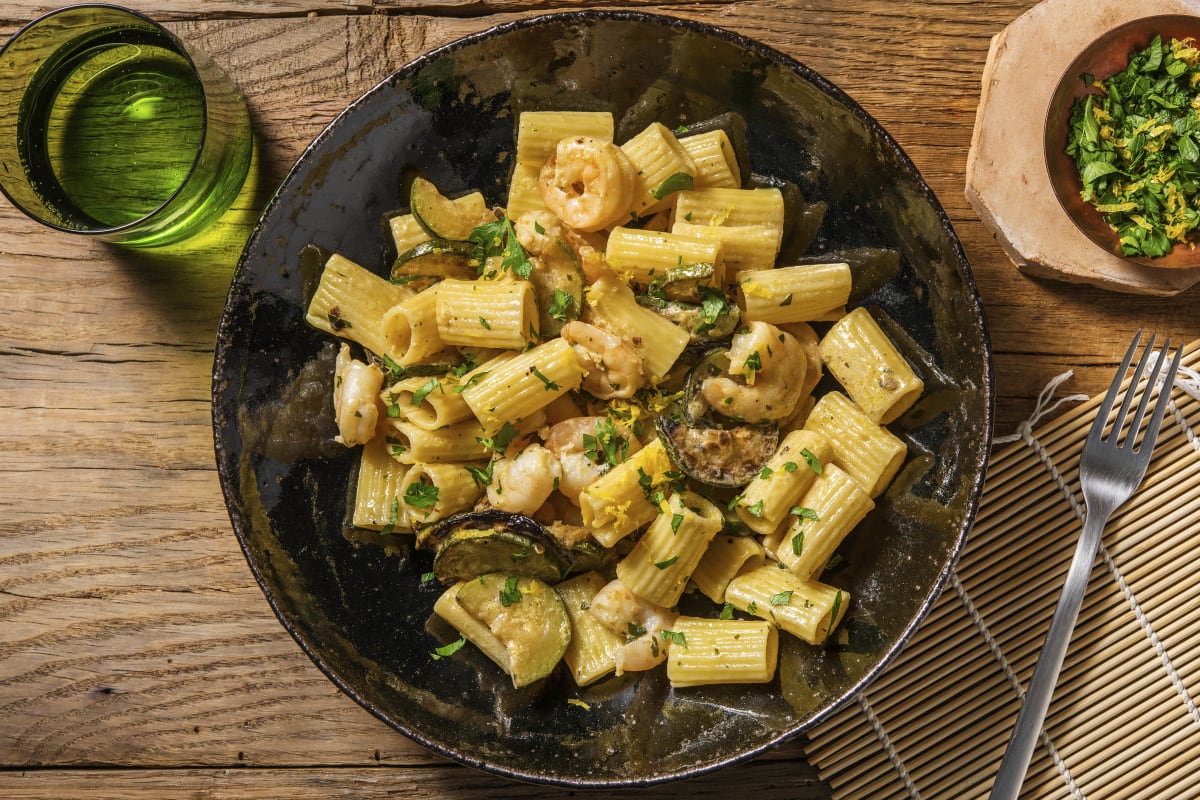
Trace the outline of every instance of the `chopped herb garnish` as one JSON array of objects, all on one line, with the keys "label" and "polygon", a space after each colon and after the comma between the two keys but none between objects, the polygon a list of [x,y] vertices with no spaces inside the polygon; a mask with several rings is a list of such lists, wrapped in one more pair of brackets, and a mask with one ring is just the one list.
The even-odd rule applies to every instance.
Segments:
[{"label": "chopped herb garnish", "polygon": [[488,320],[481,316],[479,320],[480,325],[487,330],[491,331],[491,326]]},{"label": "chopped herb garnish", "polygon": [[803,553],[804,533],[802,529],[792,536],[791,541],[791,547],[793,554],[798,557]]},{"label": "chopped herb garnish", "polygon": [[475,244],[475,259],[481,269],[490,257],[501,257],[501,269],[509,271],[523,279],[528,279],[532,272],[532,266],[518,240],[509,217],[505,214],[501,219],[475,228],[469,236],[469,241]]},{"label": "chopped herb garnish", "polygon": [[405,503],[415,508],[424,509],[431,509],[437,504],[439,492],[437,485],[417,481],[411,484],[406,488],[404,496]]},{"label": "chopped herb garnish", "polygon": [[805,520],[815,521],[819,519],[817,512],[811,508],[800,506],[794,506],[789,510],[789,514],[793,515]]},{"label": "chopped herb garnish", "polygon": [[554,288],[552,299],[547,310],[547,314],[552,318],[559,321],[564,321],[568,320],[575,306],[575,297],[569,292],[560,288]]},{"label": "chopped herb garnish", "polygon": [[432,659],[438,660],[452,656],[462,648],[466,642],[465,637],[458,640],[437,648],[431,653]]},{"label": "chopped herb garnish", "polygon": [[793,590],[786,590],[771,596],[770,601],[772,606],[779,606],[788,605],[790,602],[793,594]]},{"label": "chopped herb garnish", "polygon": [[634,622],[630,621],[627,625],[626,632],[626,641],[632,641],[646,634],[647,630],[642,626]]},{"label": "chopped herb garnish", "polygon": [[606,418],[596,424],[595,434],[583,434],[582,439],[585,455],[594,462],[615,466],[625,461],[628,456],[629,443],[626,438],[622,436],[611,419]]},{"label": "chopped herb garnish", "polygon": [[518,435],[518,431],[511,423],[506,421],[497,432],[490,437],[477,437],[477,441],[497,453],[503,455],[514,438]]},{"label": "chopped herb garnish", "polygon": [[678,555],[674,555],[666,559],[655,563],[654,566],[660,570],[664,570],[675,564],[678,560]]},{"label": "chopped herb garnish", "polygon": [[504,585],[500,592],[499,596],[502,606],[506,608],[522,600],[522,594],[518,586],[518,576],[508,576],[505,580]]},{"label": "chopped herb garnish", "polygon": [[1132,54],[1125,69],[1103,80],[1084,79],[1101,93],[1089,93],[1073,105],[1065,151],[1075,162],[1083,184],[1081,198],[1095,206],[1117,233],[1123,253],[1157,258],[1170,252],[1175,243],[1187,242],[1200,223],[1200,119],[1194,110],[1200,102],[1196,86],[1200,80],[1200,53],[1191,39],[1163,41],[1157,34],[1147,47]]},{"label": "chopped herb garnish", "polygon": [[765,510],[765,504],[762,498],[755,503],[747,507],[746,508],[746,512],[757,518],[762,518]]},{"label": "chopped herb garnish", "polygon": [[724,620],[730,620],[734,618],[733,610],[735,610],[731,602],[724,602],[718,616],[719,619]]},{"label": "chopped herb garnish", "polygon": [[492,482],[494,461],[490,461],[485,468],[480,468],[466,465],[465,469],[478,484],[483,487],[487,486]]},{"label": "chopped herb garnish", "polygon": [[392,533],[399,521],[400,507],[398,498],[393,498],[389,508],[389,512],[388,521],[380,532],[384,536]]},{"label": "chopped herb garnish", "polygon": [[677,534],[682,522],[683,522],[684,518],[683,514],[673,513],[671,519],[670,526],[673,534]]},{"label": "chopped herb garnish", "polygon": [[466,389],[479,383],[489,372],[484,371],[473,374],[468,380],[453,387],[452,391],[456,393],[461,393]]},{"label": "chopped herb garnish", "polygon": [[798,469],[798,465],[794,462],[789,461],[789,462],[784,463],[782,467],[785,472],[792,473],[796,472]]},{"label": "chopped herb garnish", "polygon": [[557,383],[547,377],[535,366],[530,366],[530,372],[543,383],[547,391],[557,391],[560,387]]},{"label": "chopped herb garnish", "polygon": [[680,632],[667,630],[660,631],[660,635],[663,640],[672,644],[687,648],[686,636]]},{"label": "chopped herb garnish", "polygon": [[684,190],[690,190],[694,188],[694,181],[693,176],[682,172],[678,172],[670,175],[656,188],[651,193],[656,200],[660,200],[673,193]]},{"label": "chopped herb garnish", "polygon": [[411,399],[411,405],[416,406],[420,405],[430,393],[438,389],[440,385],[436,378],[432,378],[420,387],[413,391]]},{"label": "chopped herb garnish", "polygon": [[819,475],[823,473],[823,467],[820,459],[807,448],[803,448],[801,451],[801,456],[812,471]]}]

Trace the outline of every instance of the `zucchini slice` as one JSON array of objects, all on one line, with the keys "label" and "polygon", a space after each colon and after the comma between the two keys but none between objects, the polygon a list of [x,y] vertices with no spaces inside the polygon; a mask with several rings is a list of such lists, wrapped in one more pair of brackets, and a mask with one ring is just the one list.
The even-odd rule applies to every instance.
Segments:
[{"label": "zucchini slice", "polygon": [[438,523],[421,537],[421,547],[437,547],[432,567],[435,577],[445,584],[472,579],[487,573],[497,572],[539,579],[551,585],[560,581],[567,572],[571,559],[563,547],[541,524],[526,516],[492,509],[455,515]]},{"label": "zucchini slice", "polygon": [[675,416],[663,415],[656,420],[656,431],[674,465],[687,477],[705,485],[722,488],[738,488],[750,482],[773,454],[779,444],[779,427],[773,423],[743,424],[725,428],[690,425]]},{"label": "zucchini slice", "polygon": [[715,306],[660,297],[656,295],[646,294],[637,296],[637,303],[654,311],[688,332],[691,342],[712,342],[726,339],[734,333],[740,322],[740,309],[735,305],[725,302],[718,311]]},{"label": "zucchini slice", "polygon": [[418,244],[398,256],[392,266],[390,275],[393,282],[404,282],[419,291],[447,277],[468,280],[476,278],[478,272],[474,246],[471,242],[441,239],[434,239]]},{"label": "zucchini slice", "polygon": [[[562,600],[552,587],[537,579],[502,573],[489,573],[453,586],[453,604],[440,600],[440,614],[509,674],[516,688],[527,686],[549,675],[561,660],[571,640],[572,632],[570,620]],[[460,628],[456,621],[463,622],[454,605],[480,625],[464,624]]]},{"label": "zucchini slice", "polygon": [[542,252],[531,273],[529,279],[533,287],[539,314],[539,329],[541,337],[548,339],[557,336],[566,322],[577,319],[582,309],[584,282],[583,269],[575,252],[566,242],[559,238]]},{"label": "zucchini slice", "polygon": [[425,178],[416,177],[410,187],[410,210],[417,224],[432,238],[449,240],[466,241],[474,229],[485,222],[491,221],[486,202],[481,193],[475,192],[454,200],[445,197],[432,182]]}]

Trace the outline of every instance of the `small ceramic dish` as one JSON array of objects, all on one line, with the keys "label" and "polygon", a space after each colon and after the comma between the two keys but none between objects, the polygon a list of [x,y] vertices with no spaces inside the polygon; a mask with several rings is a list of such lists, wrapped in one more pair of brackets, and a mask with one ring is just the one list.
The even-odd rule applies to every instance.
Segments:
[{"label": "small ceramic dish", "polygon": [[[975,515],[990,443],[993,385],[985,320],[969,265],[944,210],[895,141],[849,97],[808,68],[765,46],[717,28],[667,17],[627,12],[574,12],[524,19],[464,39],[419,58],[352,103],[306,150],[271,201],[241,256],[219,329],[213,379],[213,418],[218,469],[234,529],[257,580],[283,625],[338,687],[388,724],[439,754],[505,777],[572,787],[643,785],[692,776],[749,758],[825,719],[875,678],[901,649],[942,592]],[[885,269],[861,275],[852,301],[885,311],[921,366],[928,391],[896,427],[911,447],[909,464],[846,545],[836,580],[853,595],[847,621],[857,637],[845,646],[818,648],[794,640],[782,645],[777,673],[770,684],[672,689],[662,669],[612,678],[580,689],[561,671],[523,690],[472,647],[438,660],[430,655],[442,643],[430,614],[441,587],[421,577],[430,570],[429,554],[355,535],[347,527],[347,499],[353,497],[357,452],[332,442],[332,340],[304,323],[308,281],[300,252],[313,243],[386,273],[384,213],[403,205],[404,176],[423,173],[450,193],[478,189],[493,203],[506,196],[518,113],[538,109],[610,110],[622,140],[653,119],[671,126],[732,110],[746,118],[753,169],[798,183],[810,198],[829,204],[813,251],[830,254],[865,247],[886,248],[896,256]]]},{"label": "small ceramic dish", "polygon": [[1044,152],[1051,185],[1065,212],[1075,225],[1095,244],[1116,256],[1141,265],[1163,268],[1183,268],[1200,266],[1200,248],[1179,243],[1166,255],[1156,258],[1124,255],[1116,231],[1093,205],[1081,197],[1083,186],[1076,162],[1066,152],[1072,109],[1076,101],[1098,90],[1085,84],[1081,77],[1086,74],[1102,79],[1124,70],[1132,54],[1148,47],[1156,35],[1161,35],[1164,41],[1191,37],[1200,41],[1200,17],[1185,15],[1159,15],[1132,20],[1107,31],[1079,53],[1062,75],[1049,103],[1044,130]]}]

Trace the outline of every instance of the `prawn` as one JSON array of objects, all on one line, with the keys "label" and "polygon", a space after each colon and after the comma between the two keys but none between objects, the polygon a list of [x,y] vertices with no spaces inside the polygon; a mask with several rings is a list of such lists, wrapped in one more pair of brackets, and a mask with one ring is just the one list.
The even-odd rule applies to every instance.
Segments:
[{"label": "prawn", "polygon": [[706,378],[701,385],[701,395],[714,410],[724,415],[752,422],[784,419],[792,414],[803,395],[808,362],[804,347],[795,337],[766,322],[754,321],[744,331],[733,335],[729,352],[730,375],[742,377],[744,383],[724,375]]},{"label": "prawn", "polygon": [[588,232],[602,230],[626,218],[632,205],[636,171],[624,152],[616,144],[591,137],[575,136],[558,141],[555,152],[542,167],[538,180],[539,191],[548,209],[569,227]]},{"label": "prawn", "polygon": [[581,387],[597,398],[603,399],[632,397],[645,383],[642,367],[642,359],[630,343],[618,336],[588,323],[574,320],[564,325],[560,334],[573,348],[587,374]]},{"label": "prawn", "polygon": [[540,509],[557,486],[562,474],[562,469],[554,455],[542,445],[534,443],[528,446],[512,457],[505,456],[493,462],[490,481],[487,487],[487,497],[493,507],[513,513],[531,515]]},{"label": "prawn", "polygon": [[382,370],[378,366],[353,359],[348,344],[342,344],[335,359],[334,404],[335,418],[339,431],[336,441],[349,446],[364,444],[373,438],[379,418],[379,398],[384,378]]},{"label": "prawn", "polygon": [[514,223],[514,231],[523,250],[529,255],[540,256],[551,246],[556,246],[556,241],[564,235],[563,227],[559,219],[547,211],[527,211],[519,216]]},{"label": "prawn", "polygon": [[[550,427],[544,438],[544,446],[556,457],[561,469],[558,489],[573,505],[578,506],[580,493],[613,466],[607,452],[622,460],[641,449],[641,444],[628,428],[603,416],[587,416],[567,419]],[[590,438],[585,444],[585,436]]]},{"label": "prawn", "polygon": [[615,652],[616,676],[624,672],[649,670],[666,659],[669,642],[659,635],[670,628],[678,617],[678,613],[650,602],[636,595],[618,578],[603,586],[589,603],[588,611],[607,628],[626,640]]}]

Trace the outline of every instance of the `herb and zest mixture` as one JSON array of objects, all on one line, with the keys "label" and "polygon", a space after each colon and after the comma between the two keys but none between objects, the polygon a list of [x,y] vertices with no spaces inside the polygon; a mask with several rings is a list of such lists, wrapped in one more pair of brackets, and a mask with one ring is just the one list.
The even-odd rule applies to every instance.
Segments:
[{"label": "herb and zest mixture", "polygon": [[1164,41],[1157,35],[1148,47],[1131,55],[1127,68],[1103,80],[1084,74],[1081,80],[1100,91],[1078,99],[1072,111],[1066,151],[1076,162],[1083,185],[1082,198],[1095,206],[1118,233],[1122,250],[1126,255],[1156,258],[1168,254],[1177,243],[1188,243],[1200,220],[1200,51],[1192,39]]}]

